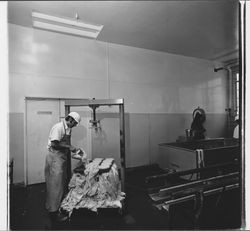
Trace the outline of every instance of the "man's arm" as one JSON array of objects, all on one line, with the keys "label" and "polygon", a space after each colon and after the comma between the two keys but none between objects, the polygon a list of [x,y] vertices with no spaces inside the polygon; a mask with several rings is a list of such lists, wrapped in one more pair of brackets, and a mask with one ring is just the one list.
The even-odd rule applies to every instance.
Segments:
[{"label": "man's arm", "polygon": [[64,150],[68,149],[72,152],[75,152],[77,150],[74,146],[65,144],[64,143],[60,143],[58,140],[55,140],[51,141],[51,147],[56,150]]}]

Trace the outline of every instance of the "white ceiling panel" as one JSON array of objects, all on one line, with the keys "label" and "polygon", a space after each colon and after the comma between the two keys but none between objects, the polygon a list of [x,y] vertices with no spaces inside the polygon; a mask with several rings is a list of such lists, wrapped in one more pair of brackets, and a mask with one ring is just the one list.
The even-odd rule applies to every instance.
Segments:
[{"label": "white ceiling panel", "polygon": [[74,18],[77,12],[79,19],[90,22],[105,25],[97,40],[129,46],[195,57],[213,60],[222,58],[231,55],[235,58],[238,54],[239,44],[238,40],[239,28],[238,21],[239,5],[238,1],[234,0],[186,1],[8,1],[8,22],[28,27],[32,27],[31,14],[32,10],[54,15]]}]

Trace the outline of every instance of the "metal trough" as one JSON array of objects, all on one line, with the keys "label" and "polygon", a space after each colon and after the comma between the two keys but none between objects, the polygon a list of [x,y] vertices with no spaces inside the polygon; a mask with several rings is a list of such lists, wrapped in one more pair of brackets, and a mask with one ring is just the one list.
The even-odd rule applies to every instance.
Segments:
[{"label": "metal trough", "polygon": [[[228,162],[232,162],[238,159],[240,155],[240,150],[239,141],[235,139],[223,138],[218,138],[214,139],[209,139],[197,141],[193,141],[170,143],[165,143],[159,144],[160,151],[160,155],[158,163],[162,169],[168,169],[174,171],[183,171],[198,168],[207,167],[218,164],[222,164]],[[186,179],[196,179],[200,178],[200,174],[193,174],[193,175],[183,177]]]}]

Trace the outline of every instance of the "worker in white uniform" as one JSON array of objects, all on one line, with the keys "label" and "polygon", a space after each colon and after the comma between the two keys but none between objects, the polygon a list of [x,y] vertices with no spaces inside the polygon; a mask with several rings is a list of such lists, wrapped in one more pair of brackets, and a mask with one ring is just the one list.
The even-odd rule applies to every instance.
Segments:
[{"label": "worker in white uniform", "polygon": [[236,124],[235,129],[234,127],[233,137],[237,139],[239,138],[239,117],[237,116],[236,115],[234,123]]},{"label": "worker in white uniform", "polygon": [[80,123],[81,119],[80,115],[76,112],[70,112],[66,118],[61,122],[58,123],[53,126],[50,132],[48,142],[48,152],[46,157],[45,170],[46,192],[46,208],[50,214],[52,221],[57,220],[67,220],[67,214],[62,214],[59,210],[59,208],[67,187],[66,183],[67,175],[67,156],[69,152],[76,153],[79,149],[71,145],[70,144],[70,140],[71,132],[72,128],[76,126]]}]

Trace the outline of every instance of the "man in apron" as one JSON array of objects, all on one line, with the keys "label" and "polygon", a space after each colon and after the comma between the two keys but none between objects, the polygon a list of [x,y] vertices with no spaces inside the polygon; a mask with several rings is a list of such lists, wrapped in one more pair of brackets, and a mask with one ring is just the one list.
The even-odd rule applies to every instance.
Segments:
[{"label": "man in apron", "polygon": [[48,142],[48,152],[46,157],[45,170],[46,192],[46,209],[49,211],[52,221],[56,219],[62,220],[66,220],[67,218],[66,214],[60,213],[59,208],[67,187],[66,183],[67,175],[67,156],[70,151],[74,153],[79,150],[70,144],[71,129],[76,126],[80,123],[81,118],[79,114],[75,112],[71,112],[63,121],[58,123],[53,126],[50,132]]}]

